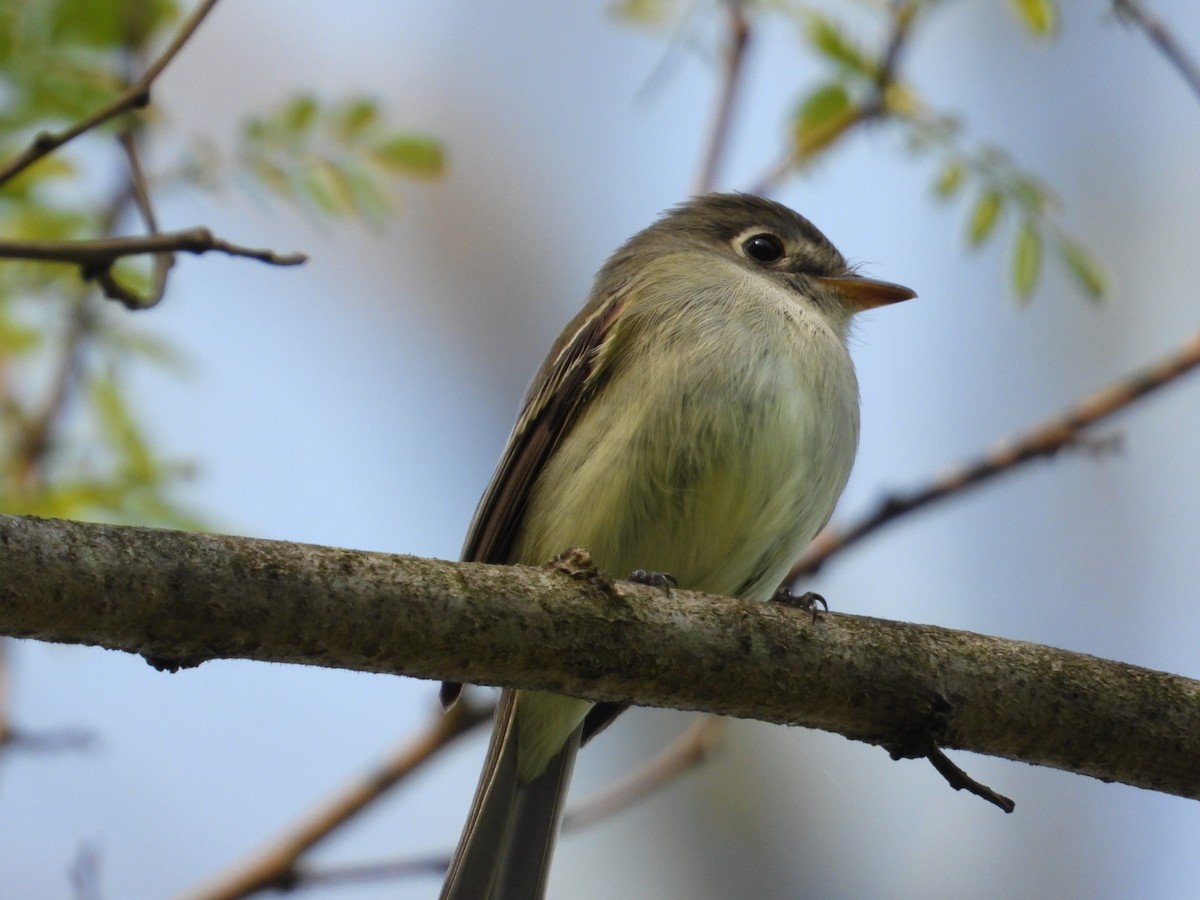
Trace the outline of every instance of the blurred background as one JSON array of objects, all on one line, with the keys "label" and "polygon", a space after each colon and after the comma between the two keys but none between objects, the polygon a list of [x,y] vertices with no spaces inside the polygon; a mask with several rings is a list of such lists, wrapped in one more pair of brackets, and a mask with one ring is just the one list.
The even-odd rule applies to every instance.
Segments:
[{"label": "blurred background", "polygon": [[[233,242],[311,253],[307,267],[285,270],[211,256],[179,260],[165,303],[137,323],[180,347],[194,362],[183,379],[140,368],[132,386],[137,412],[163,452],[198,466],[182,497],[215,531],[453,559],[506,437],[524,386],[609,251],[693,190],[719,85],[711,49],[720,17],[673,33],[631,27],[602,2],[508,4],[236,1],[220,5],[160,81],[154,100],[176,134],[224,141],[244,118],[307,86],[329,97],[364,91],[377,95],[394,121],[435,134],[449,153],[443,180],[400,185],[398,214],[383,227],[315,222],[236,192],[175,191],[157,198],[163,228],[204,224]],[[1092,303],[1051,259],[1030,303],[1016,303],[1008,286],[1010,239],[967,252],[964,204],[933,202],[935,167],[886,126],[860,130],[802,178],[785,180],[775,195],[810,218],[867,273],[915,287],[921,298],[860,321],[853,344],[863,396],[862,451],[836,518],[862,514],[890,490],[909,488],[1175,347],[1199,326],[1200,101],[1139,33],[1117,22],[1108,3],[1067,4],[1057,39],[1031,42],[1004,3],[972,1],[940,8],[913,38],[903,73],[929,104],[964,115],[966,143],[998,143],[1060,194],[1065,228],[1105,262],[1114,279],[1108,300]],[[551,897],[834,898],[1193,898],[1200,879],[1200,808],[1194,802],[995,759],[953,754],[969,774],[1017,800],[1013,816],[948,788],[931,767],[829,734],[736,721],[709,762],[634,809],[559,842]],[[11,650],[13,717],[28,729],[79,726],[99,735],[91,753],[5,755],[0,773],[0,898],[71,897],[70,868],[91,853],[100,897],[172,897],[248,854],[428,721],[436,707],[436,685],[407,679],[226,661],[168,675],[119,652],[21,642]],[[1200,383],[1191,377],[1100,428],[1123,437],[1119,453],[1059,455],[907,520],[838,557],[811,583],[836,609],[1038,642],[1200,678],[1200,630]],[[481,729],[317,851],[316,863],[350,863],[449,850],[458,836],[485,747]],[[779,156],[796,100],[821,72],[783,19],[765,18],[756,25],[721,189],[749,188]],[[588,795],[655,754],[692,720],[682,713],[632,711],[581,754],[572,796]],[[436,877],[314,892],[329,898],[436,897]],[[1200,53],[1200,8],[1187,0],[1156,0],[1153,10]],[[829,11],[862,19],[864,40],[878,40],[881,22],[863,5],[827,3]],[[171,159],[169,140],[149,153]]]}]

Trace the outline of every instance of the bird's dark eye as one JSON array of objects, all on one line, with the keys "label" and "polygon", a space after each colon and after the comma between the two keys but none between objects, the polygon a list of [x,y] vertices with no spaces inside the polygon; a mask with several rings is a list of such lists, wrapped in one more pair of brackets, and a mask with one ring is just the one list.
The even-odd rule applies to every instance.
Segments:
[{"label": "bird's dark eye", "polygon": [[760,233],[747,238],[742,245],[742,249],[746,256],[758,262],[767,263],[778,261],[784,254],[784,248],[780,239],[774,235],[767,233]]}]

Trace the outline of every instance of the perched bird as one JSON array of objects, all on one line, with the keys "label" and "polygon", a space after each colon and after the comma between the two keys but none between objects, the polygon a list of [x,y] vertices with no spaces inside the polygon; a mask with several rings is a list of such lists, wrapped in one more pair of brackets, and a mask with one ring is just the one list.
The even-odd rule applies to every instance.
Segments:
[{"label": "perched bird", "polygon": [[[587,303],[557,338],[529,390],[500,462],[474,516],[462,555],[467,562],[542,564],[571,546],[588,548],[598,569],[621,577],[637,569],[663,574],[680,587],[751,599],[770,599],[791,565],[828,519],[847,481],[858,446],[859,389],[845,339],[854,313],[916,296],[909,288],[859,276],[823,234],[806,219],[777,202],[745,194],[708,194],[679,205],[620,247],[598,273]],[[485,767],[442,893],[443,900],[532,900],[542,897],[566,787],[581,738],[600,727],[613,709],[563,695],[506,689],[502,692]],[[461,686],[446,684],[442,700],[452,702]]]}]

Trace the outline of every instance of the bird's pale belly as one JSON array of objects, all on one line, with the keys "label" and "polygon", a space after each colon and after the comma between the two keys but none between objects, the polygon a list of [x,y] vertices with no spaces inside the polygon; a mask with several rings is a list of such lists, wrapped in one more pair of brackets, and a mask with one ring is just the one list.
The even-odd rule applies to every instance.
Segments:
[{"label": "bird's pale belly", "polygon": [[686,372],[676,383],[657,385],[651,397],[627,395],[622,384],[610,384],[601,403],[588,409],[561,445],[537,484],[516,544],[514,561],[539,564],[570,546],[588,547],[599,568],[620,578],[639,568],[671,574],[680,587],[759,599],[769,598],[793,561],[828,518],[848,476],[857,440],[857,403],[817,395],[821,386],[807,384],[789,367],[776,365],[747,373],[732,385],[728,372],[707,380]]}]

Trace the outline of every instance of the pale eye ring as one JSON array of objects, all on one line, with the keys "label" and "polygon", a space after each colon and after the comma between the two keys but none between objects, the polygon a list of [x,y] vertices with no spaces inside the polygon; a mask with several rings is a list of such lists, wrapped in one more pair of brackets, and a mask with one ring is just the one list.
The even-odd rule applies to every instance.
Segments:
[{"label": "pale eye ring", "polygon": [[775,235],[765,232],[755,234],[745,239],[740,246],[746,257],[760,263],[774,263],[784,256],[784,247],[782,241]]}]

